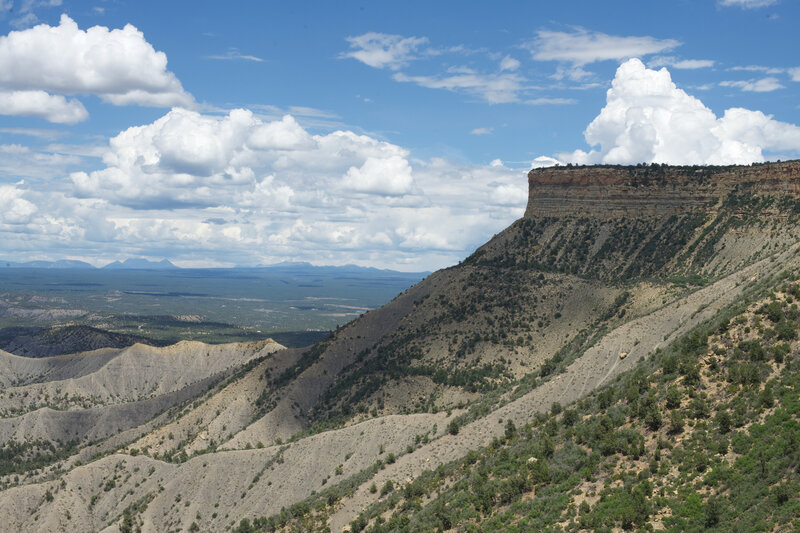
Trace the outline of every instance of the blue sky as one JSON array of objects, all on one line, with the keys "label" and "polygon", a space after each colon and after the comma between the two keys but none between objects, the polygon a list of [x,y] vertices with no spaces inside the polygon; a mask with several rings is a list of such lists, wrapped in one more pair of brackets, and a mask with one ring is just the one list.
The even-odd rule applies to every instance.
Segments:
[{"label": "blue sky", "polygon": [[738,163],[799,157],[800,149],[800,62],[796,26],[800,13],[797,1],[738,0],[623,2],[364,2],[248,3],[0,0],[0,257],[9,260],[76,258],[100,264],[129,256],[166,257],[181,265],[254,265],[293,259],[332,264],[352,263],[405,270],[432,269],[454,263],[522,214],[526,197],[526,172],[533,166],[561,163]]}]

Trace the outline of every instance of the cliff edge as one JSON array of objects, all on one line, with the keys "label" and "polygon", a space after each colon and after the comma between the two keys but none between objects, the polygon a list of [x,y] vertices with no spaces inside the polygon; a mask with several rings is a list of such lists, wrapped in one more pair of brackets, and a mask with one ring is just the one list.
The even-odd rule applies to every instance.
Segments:
[{"label": "cliff edge", "polygon": [[800,160],[784,162],[757,164],[749,166],[674,166],[660,165],[638,166],[560,166],[531,170],[528,175],[529,195],[525,218],[556,217],[571,215],[610,218],[629,215],[644,216],[681,214],[713,205],[732,194],[744,194],[800,197]]}]

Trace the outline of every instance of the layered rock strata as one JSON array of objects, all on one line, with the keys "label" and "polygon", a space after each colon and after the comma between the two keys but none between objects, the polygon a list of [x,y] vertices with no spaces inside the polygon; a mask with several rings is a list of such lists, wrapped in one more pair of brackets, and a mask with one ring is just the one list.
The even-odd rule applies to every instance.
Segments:
[{"label": "layered rock strata", "polygon": [[657,165],[634,167],[604,166],[554,167],[531,170],[528,176],[529,198],[524,218],[557,217],[569,215],[611,218],[622,216],[677,215],[715,204],[732,193],[800,197],[800,160],[744,166],[712,167],[678,167]]}]

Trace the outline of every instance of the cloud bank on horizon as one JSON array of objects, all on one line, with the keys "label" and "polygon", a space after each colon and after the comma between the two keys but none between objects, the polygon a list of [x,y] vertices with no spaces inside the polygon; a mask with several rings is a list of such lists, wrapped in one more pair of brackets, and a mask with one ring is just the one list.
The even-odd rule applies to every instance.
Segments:
[{"label": "cloud bank on horizon", "polygon": [[[0,115],[31,123],[0,124],[0,134],[38,139],[42,143],[0,142],[0,236],[3,259],[58,259],[66,257],[102,263],[127,256],[168,257],[180,265],[251,265],[298,259],[330,264],[351,263],[408,270],[430,270],[452,264],[524,213],[527,196],[526,170],[556,164],[748,164],[800,153],[800,127],[757,110],[731,105],[718,116],[708,103],[706,89],[675,83],[679,72],[719,69],[726,78],[734,73],[754,78],[718,81],[715,86],[738,94],[780,91],[800,80],[800,67],[748,65],[723,68],[718,59],[692,59],[679,55],[680,40],[643,35],[623,36],[582,28],[540,29],[503,52],[457,45],[441,46],[431,37],[373,32],[339,37],[343,51],[329,58],[332,63],[351,65],[386,81],[384,91],[420,91],[493,109],[514,105],[525,112],[575,109],[586,92],[607,89],[605,102],[594,106],[577,124],[587,145],[571,141],[545,155],[533,144],[513,163],[496,157],[475,162],[448,148],[435,146],[426,155],[391,136],[344,123],[338,114],[305,106],[244,105],[202,106],[167,66],[167,58],[131,23],[114,30],[100,24],[83,29],[70,16],[62,15],[57,25],[39,24],[0,35]],[[101,110],[133,105],[158,110],[92,142],[65,141],[71,131],[42,128],[35,120],[89,128]],[[196,54],[208,63],[262,67],[275,61],[259,50],[255,56],[230,45],[226,54]],[[465,129],[464,136],[484,142],[504,135],[503,122],[486,122]],[[720,0],[719,7],[753,10],[773,4],[767,0]],[[603,64],[617,67],[612,79],[601,77],[595,68]],[[547,66],[546,74],[533,72],[530,63]],[[368,106],[373,99],[359,97]]]}]

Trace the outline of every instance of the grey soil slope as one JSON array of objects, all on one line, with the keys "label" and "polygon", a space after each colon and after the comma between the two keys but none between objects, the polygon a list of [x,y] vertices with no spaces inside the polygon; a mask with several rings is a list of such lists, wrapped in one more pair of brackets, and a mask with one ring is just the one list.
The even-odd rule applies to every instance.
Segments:
[{"label": "grey soil slope", "polygon": [[[3,387],[0,391],[0,440],[23,442],[37,440],[65,442],[75,440],[84,442],[103,438],[144,423],[166,409],[195,397],[248,362],[279,350],[283,347],[269,340],[261,342],[211,346],[196,342],[183,342],[165,348],[137,345],[120,350],[106,349],[84,354],[36,359],[23,358],[7,354],[0,354],[4,366],[15,382],[34,382],[26,385]],[[40,383],[35,381],[58,378]]]},{"label": "grey soil slope", "polygon": [[[77,531],[101,530],[119,517],[126,506],[140,498],[152,498],[143,515],[143,531],[164,531],[184,522],[190,524],[200,512],[209,530],[222,530],[233,521],[221,514],[211,518],[212,509],[222,509],[231,516],[255,516],[265,513],[274,513],[324,486],[324,480],[334,483],[366,468],[389,453],[399,454],[421,434],[430,433],[435,424],[444,431],[447,421],[446,415],[421,414],[374,419],[347,428],[309,437],[285,446],[274,446],[261,449],[225,451],[196,457],[180,465],[169,464],[146,457],[116,454],[73,469],[62,477],[64,486],[58,480],[10,489],[0,494],[0,521],[15,531]],[[44,495],[48,490],[54,495],[53,502],[43,502]],[[28,511],[35,507],[39,509],[34,515]],[[108,531],[119,531],[112,524]],[[112,487],[106,482],[115,479]]]}]

